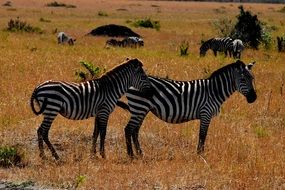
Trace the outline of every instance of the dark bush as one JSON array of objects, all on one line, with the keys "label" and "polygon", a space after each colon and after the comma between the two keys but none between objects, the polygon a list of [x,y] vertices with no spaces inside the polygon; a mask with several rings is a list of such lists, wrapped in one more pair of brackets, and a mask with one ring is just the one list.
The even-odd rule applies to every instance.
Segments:
[{"label": "dark bush", "polygon": [[232,38],[238,38],[242,40],[243,42],[247,44],[251,47],[257,49],[259,45],[262,40],[262,26],[260,21],[258,20],[257,15],[253,15],[248,11],[244,11],[244,10],[243,6],[239,6],[240,12],[240,13],[237,17],[238,20],[232,33]]},{"label": "dark bush", "polygon": [[285,52],[285,38],[283,37],[277,37],[277,47],[279,52]]},{"label": "dark bush", "polygon": [[22,21],[18,18],[14,20],[12,19],[10,19],[9,23],[8,21],[8,25],[7,30],[13,32],[17,32],[22,31],[22,32],[39,33],[43,33],[43,31],[38,27],[34,27],[30,25],[23,21]]},{"label": "dark bush", "polygon": [[56,1],[46,4],[46,6],[51,7],[60,7],[73,8],[77,8],[75,7],[77,6],[68,4],[62,3],[60,3]]}]

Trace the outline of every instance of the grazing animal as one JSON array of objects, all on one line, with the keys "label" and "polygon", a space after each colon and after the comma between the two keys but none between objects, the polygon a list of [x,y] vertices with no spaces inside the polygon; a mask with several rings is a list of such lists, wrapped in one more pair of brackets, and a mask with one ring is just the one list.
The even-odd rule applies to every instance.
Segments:
[{"label": "grazing animal", "polygon": [[125,47],[140,47],[144,46],[144,42],[142,38],[136,37],[126,37],[128,38],[124,38],[122,41],[122,46]]},{"label": "grazing animal", "polygon": [[57,37],[58,43],[59,44],[63,44],[68,43],[70,45],[74,45],[74,42],[77,40],[73,38],[68,36],[67,34],[63,32],[59,32]]},{"label": "grazing animal", "polygon": [[130,157],[134,157],[132,146],[132,139],[138,155],[142,155],[142,151],[138,139],[140,126],[149,111],[165,122],[176,124],[185,122],[196,119],[200,119],[200,128],[197,152],[202,153],[203,151],[208,129],[211,119],[219,113],[220,108],[227,98],[236,91],[238,91],[246,97],[248,103],[253,103],[257,98],[253,83],[254,77],[251,71],[254,62],[247,65],[238,59],[236,62],[223,67],[213,72],[209,78],[189,81],[177,81],[148,76],[153,88],[153,96],[149,97],[145,97],[135,89],[129,89],[126,94],[128,101],[128,105],[121,101],[116,102],[118,106],[129,110],[131,114],[131,117],[125,129],[125,133],[127,148],[127,152]]},{"label": "grazing animal", "polygon": [[112,38],[113,39],[108,39],[106,42],[105,47],[112,46],[117,47],[121,47],[122,46],[122,42],[119,40],[114,39]]},{"label": "grazing animal", "polygon": [[231,57],[233,43],[232,43],[233,41],[234,40],[229,37],[224,37],[226,38],[213,38],[208,40],[201,45],[200,50],[200,55],[201,57],[205,56],[207,51],[211,48],[215,56],[217,56],[217,52],[224,52],[226,57],[227,56],[229,51],[230,57]]},{"label": "grazing animal", "polygon": [[243,42],[239,39],[235,39],[233,42],[232,53],[233,51],[233,57],[239,59],[240,59],[241,55],[241,53],[244,49],[244,47]]},{"label": "grazing animal", "polygon": [[[45,158],[43,143],[44,141],[52,153],[55,159],[59,159],[59,157],[49,140],[48,135],[49,130],[55,118],[59,114],[66,118],[76,120],[83,120],[91,117],[95,117],[95,124],[93,136],[93,145],[92,150],[96,155],[96,142],[100,133],[100,153],[103,158],[105,157],[104,144],[108,119],[110,114],[113,110],[119,98],[131,87],[137,88],[140,92],[149,93],[151,88],[150,82],[142,68],[142,62],[137,59],[131,59],[116,67],[102,76],[101,78],[80,83],[71,83],[60,81],[46,81],[35,88],[32,94],[30,103],[32,110],[36,115],[43,114],[44,118],[40,126],[37,131],[38,137],[38,143],[41,157]],[[39,112],[35,109],[34,101],[39,105]]]}]

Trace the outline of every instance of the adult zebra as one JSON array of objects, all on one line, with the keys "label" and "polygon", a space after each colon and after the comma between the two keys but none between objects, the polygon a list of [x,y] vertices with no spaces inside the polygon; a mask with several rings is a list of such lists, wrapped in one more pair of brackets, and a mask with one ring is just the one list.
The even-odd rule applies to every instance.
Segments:
[{"label": "adult zebra", "polygon": [[224,37],[226,38],[212,38],[206,41],[201,45],[200,50],[200,55],[201,57],[205,56],[207,51],[211,48],[215,56],[217,56],[217,52],[224,52],[226,57],[228,55],[228,51],[231,58],[231,55],[233,47],[233,39],[229,37]]},{"label": "adult zebra", "polygon": [[130,111],[131,117],[125,129],[125,134],[128,154],[132,157],[134,156],[132,148],[132,141],[133,139],[137,154],[141,155],[142,153],[138,139],[139,129],[145,117],[149,111],[165,122],[177,124],[196,119],[200,120],[199,142],[198,143],[197,152],[200,153],[204,151],[204,145],[209,125],[212,118],[219,113],[220,108],[224,101],[232,94],[237,91],[244,95],[249,103],[255,102],[257,96],[253,84],[254,77],[251,71],[254,62],[247,65],[238,59],[236,62],[223,67],[213,72],[209,78],[189,81],[176,81],[149,76],[149,79],[154,89],[153,96],[151,97],[146,97],[134,89],[129,89],[126,94],[128,101],[128,105],[123,102],[119,101],[117,105]]},{"label": "adult zebra", "polygon": [[231,43],[233,43],[232,50],[234,59],[235,58],[240,59],[241,55],[241,53],[244,49],[245,48],[242,41],[240,39],[236,39]]},{"label": "adult zebra", "polygon": [[[69,119],[78,120],[82,120],[91,117],[95,117],[95,124],[93,136],[93,151],[96,155],[96,142],[100,133],[100,153],[103,158],[105,157],[104,144],[108,119],[110,114],[113,110],[118,100],[131,86],[146,94],[150,93],[151,87],[149,80],[142,68],[142,62],[137,59],[131,59],[114,68],[114,69],[108,72],[98,79],[80,83],[71,83],[60,81],[47,81],[36,87],[32,94],[30,103],[32,110],[36,115],[43,114],[44,118],[43,121],[37,131],[38,135],[38,142],[41,158],[45,157],[43,145],[43,142],[45,142],[55,158],[55,159],[59,159],[59,157],[49,140],[48,135],[49,130],[55,118],[59,114]],[[38,112],[35,108],[34,101],[38,104],[40,108]]]}]

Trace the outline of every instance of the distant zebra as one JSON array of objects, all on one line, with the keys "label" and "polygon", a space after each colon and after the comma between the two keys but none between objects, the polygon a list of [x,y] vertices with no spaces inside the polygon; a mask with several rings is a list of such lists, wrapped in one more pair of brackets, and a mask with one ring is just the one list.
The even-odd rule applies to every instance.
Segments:
[{"label": "distant zebra", "polygon": [[57,37],[58,43],[58,44],[62,44],[67,43],[70,45],[74,45],[74,42],[77,40],[73,38],[68,36],[67,34],[63,32],[59,32]]},{"label": "distant zebra", "polygon": [[200,119],[200,125],[199,140],[197,150],[198,154],[204,152],[204,145],[208,129],[211,119],[219,113],[221,105],[232,94],[237,91],[244,95],[246,98],[248,103],[253,103],[257,98],[253,83],[254,77],[251,71],[254,62],[246,65],[238,59],[236,62],[223,67],[213,72],[209,78],[189,81],[176,81],[149,76],[149,79],[154,89],[153,96],[151,97],[146,97],[134,89],[129,89],[126,95],[128,100],[128,105],[121,101],[117,101],[117,105],[130,111],[131,117],[125,129],[125,133],[127,148],[127,152],[130,157],[134,156],[132,148],[132,139],[138,155],[142,154],[138,138],[140,126],[149,111],[165,122],[176,124],[185,122],[196,119]]},{"label": "distant zebra", "polygon": [[[43,142],[45,142],[55,158],[59,160],[59,157],[49,140],[48,133],[52,123],[58,114],[60,114],[64,117],[75,120],[82,120],[91,117],[95,117],[95,126],[93,136],[93,151],[96,155],[96,143],[99,133],[100,135],[100,153],[103,158],[105,157],[104,144],[108,119],[110,114],[113,110],[118,100],[131,86],[139,90],[140,92],[149,93],[151,88],[150,83],[142,67],[142,62],[137,59],[131,59],[116,67],[98,79],[80,83],[71,83],[60,81],[47,81],[36,87],[31,97],[31,106],[32,110],[36,115],[43,114],[44,118],[43,121],[37,131],[38,135],[38,140],[40,155],[43,159],[45,157],[43,145]],[[39,112],[35,108],[34,101],[39,105]]]},{"label": "distant zebra", "polygon": [[120,47],[122,46],[122,42],[119,40],[114,39],[112,38],[113,39],[108,39],[106,42],[105,47],[112,46],[117,47],[115,46]]},{"label": "distant zebra", "polygon": [[243,42],[239,39],[235,39],[233,42],[232,53],[233,51],[233,57],[236,58],[240,59],[241,55],[241,53],[244,49],[244,47]]},{"label": "distant zebra", "polygon": [[225,54],[225,56],[227,56],[229,51],[230,58],[231,57],[233,42],[232,44],[233,40],[229,37],[224,37],[226,38],[213,38],[208,40],[201,45],[200,50],[200,55],[201,57],[205,56],[207,51],[211,48],[215,56],[217,56],[217,52],[224,52]]},{"label": "distant zebra", "polygon": [[122,46],[125,47],[140,47],[144,46],[144,42],[142,38],[136,37],[126,37],[128,38],[124,38],[122,41]]}]

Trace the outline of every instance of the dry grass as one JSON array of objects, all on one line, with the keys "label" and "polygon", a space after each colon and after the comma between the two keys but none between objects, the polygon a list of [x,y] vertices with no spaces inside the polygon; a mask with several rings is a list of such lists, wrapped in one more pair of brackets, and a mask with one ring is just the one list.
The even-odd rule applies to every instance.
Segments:
[{"label": "dry grass", "polygon": [[[19,146],[25,155],[25,167],[0,168],[0,179],[11,181],[35,181],[37,185],[56,188],[73,188],[77,186],[82,189],[285,189],[285,86],[285,55],[274,50],[246,50],[242,57],[245,62],[256,60],[257,64],[254,69],[258,99],[254,104],[249,105],[241,94],[235,94],[223,105],[220,115],[213,119],[209,129],[205,153],[202,158],[196,154],[197,139],[199,123],[194,121],[179,125],[168,124],[149,114],[143,124],[140,137],[145,156],[141,159],[130,161],[126,154],[123,128],[127,123],[130,114],[118,108],[111,115],[108,128],[106,147],[107,159],[90,159],[91,139],[94,119],[82,121],[69,121],[59,116],[53,124],[50,133],[50,139],[62,157],[62,163],[56,163],[51,159],[43,162],[38,155],[36,132],[42,118],[33,115],[29,106],[30,96],[35,86],[41,82],[50,79],[75,81],[75,71],[80,68],[80,61],[85,60],[107,69],[112,68],[127,57],[137,57],[142,60],[148,73],[153,75],[166,76],[178,80],[189,80],[206,77],[215,70],[233,60],[220,56],[215,58],[211,53],[201,60],[198,56],[200,39],[213,37],[217,33],[211,23],[215,20],[226,16],[233,19],[238,13],[239,4],[144,1],[105,1],[77,0],[60,2],[76,5],[75,9],[43,7],[49,1],[34,1],[14,0],[12,11],[4,7],[0,8],[0,28],[5,28],[9,19],[18,17],[45,30],[44,34],[9,33],[0,30],[0,70],[1,74],[0,93],[0,145]],[[146,47],[139,49],[104,49],[105,37],[86,37],[85,34],[100,25],[113,23],[125,25],[127,19],[150,17],[161,22],[161,31],[148,29],[132,28],[144,36]],[[261,20],[278,27],[273,36],[284,34],[284,13],[277,12],[283,5],[245,4],[245,8],[255,12]],[[61,31],[65,31],[78,39],[74,47],[56,45],[56,35],[52,33],[56,28]],[[188,57],[179,57],[179,44],[186,39],[190,46]],[[104,11],[110,16],[102,17],[96,15],[100,10]],[[39,22],[40,18],[48,19],[52,22]]]}]

